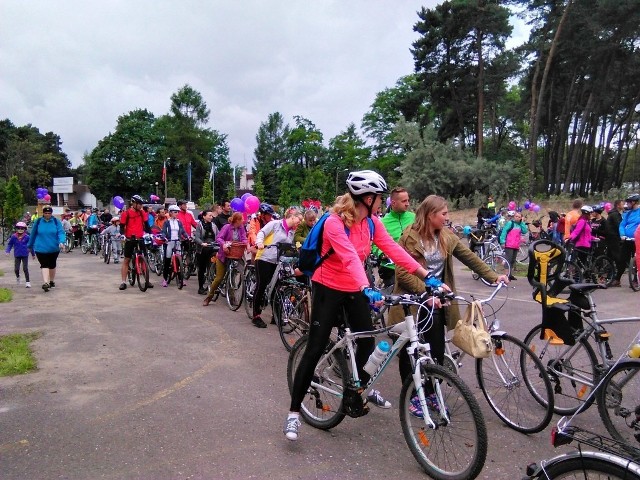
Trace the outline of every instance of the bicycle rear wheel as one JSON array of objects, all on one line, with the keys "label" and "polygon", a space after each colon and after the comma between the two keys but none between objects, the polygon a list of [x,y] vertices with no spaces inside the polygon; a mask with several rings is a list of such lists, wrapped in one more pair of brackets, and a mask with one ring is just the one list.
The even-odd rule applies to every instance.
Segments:
[{"label": "bicycle rear wheel", "polygon": [[[507,335],[496,336],[492,337],[492,354],[487,358],[476,360],[476,372],[478,383],[491,408],[508,427],[523,433],[534,433],[542,431],[551,421],[553,413],[553,390],[549,379],[540,360],[518,339]],[[524,372],[528,368],[528,373],[525,378]],[[545,398],[543,403],[538,398]]]},{"label": "bicycle rear wheel", "polygon": [[640,480],[640,476],[635,474],[630,470],[605,458],[593,458],[581,455],[577,451],[563,459],[551,464],[543,470],[537,478],[541,480],[554,479],[560,479],[593,480],[597,479],[618,480]]},{"label": "bicycle rear wheel", "polygon": [[135,259],[135,255],[133,258],[129,259],[128,270],[128,279],[130,286],[134,286],[136,282],[136,276]]},{"label": "bicycle rear wheel", "polygon": [[[300,413],[305,422],[316,428],[326,430],[336,426],[346,417],[343,408],[343,395],[347,386],[347,380],[350,375],[344,356],[341,351],[336,351],[329,357],[323,356],[316,366],[311,385],[308,389],[302,402]],[[287,370],[287,378],[290,391],[292,393],[295,374],[298,368],[307,346],[308,336],[300,338],[293,347],[289,355]],[[326,351],[333,347],[330,342]]]},{"label": "bicycle rear wheel", "polygon": [[297,286],[288,285],[276,291],[273,309],[281,340],[287,351],[290,351],[299,338],[307,334],[309,327],[309,308],[305,291]]},{"label": "bicycle rear wheel", "polygon": [[571,280],[575,283],[582,283],[584,280],[583,272],[582,271],[578,264],[573,261],[565,261],[562,274],[566,278]]},{"label": "bicycle rear wheel", "polygon": [[[491,254],[486,256],[483,260],[497,275],[503,275],[507,276],[507,277],[511,275],[511,267],[508,261],[504,256],[500,255]],[[487,286],[491,286],[492,284],[481,277],[481,281]]]},{"label": "bicycle rear wheel", "polygon": [[136,267],[136,271],[137,283],[140,291],[144,292],[147,290],[149,281],[149,270],[146,258],[140,254],[135,256]]},{"label": "bicycle rear wheel", "polygon": [[[537,325],[525,336],[524,343],[542,363],[552,385],[554,393],[554,413],[561,415],[571,415],[580,408],[587,409],[594,400],[594,396],[590,395],[596,376],[597,358],[590,344],[584,338],[579,344],[576,350],[570,358],[564,357],[567,347],[560,339],[552,338],[540,338],[542,329],[541,325]],[[531,375],[535,370],[528,368],[523,371],[527,385],[536,385],[538,373]],[[547,401],[542,395],[537,395],[535,390],[531,390],[537,401],[543,404]],[[563,377],[560,373],[577,377],[573,379]],[[552,367],[555,359],[559,359],[555,367],[557,374]]]},{"label": "bicycle rear wheel", "polygon": [[[632,256],[629,263],[628,270],[628,276],[630,288],[635,292],[640,291],[640,286],[638,283],[638,275],[637,266],[636,262],[635,257]],[[636,256],[638,253],[636,251]]]},{"label": "bicycle rear wheel", "polygon": [[184,286],[185,273],[184,272],[185,267],[180,257],[176,255],[175,258],[174,272],[177,288],[181,290]]},{"label": "bicycle rear wheel", "polygon": [[615,267],[613,263],[609,258],[604,255],[596,257],[593,264],[593,269],[592,273],[593,277],[592,280],[596,283],[607,286],[611,285],[615,277],[616,272]]},{"label": "bicycle rear wheel", "polygon": [[614,439],[640,450],[640,399],[640,359],[628,359],[621,362],[609,371],[602,382],[597,392],[599,413],[608,432]]},{"label": "bicycle rear wheel", "polygon": [[254,265],[249,265],[245,268],[244,291],[244,304],[246,313],[249,319],[253,319],[253,299],[257,281],[255,269]]},{"label": "bicycle rear wheel", "polygon": [[406,377],[400,395],[400,420],[404,436],[410,450],[425,472],[432,478],[441,480],[464,479],[475,479],[484,466],[487,452],[487,432],[481,409],[472,393],[460,378],[441,366],[429,364],[421,364],[422,387],[427,392],[440,390],[449,418],[449,423],[439,411],[429,409],[429,414],[436,425],[436,429],[428,428],[424,419],[416,416],[410,412],[411,399],[417,394],[412,375]]},{"label": "bicycle rear wheel", "polygon": [[227,283],[226,288],[226,299],[229,309],[236,312],[242,304],[244,291],[243,270],[242,263],[236,260],[232,260],[230,264],[226,280]]}]

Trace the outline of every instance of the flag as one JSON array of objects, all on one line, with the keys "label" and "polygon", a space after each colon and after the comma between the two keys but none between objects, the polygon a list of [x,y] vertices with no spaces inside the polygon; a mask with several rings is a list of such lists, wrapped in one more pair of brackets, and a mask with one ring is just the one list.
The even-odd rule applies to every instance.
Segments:
[{"label": "flag", "polygon": [[214,164],[212,163],[209,177],[209,181],[212,181],[214,176]]},{"label": "flag", "polygon": [[162,181],[165,182],[166,180],[166,160],[165,160],[163,165],[162,174]]}]

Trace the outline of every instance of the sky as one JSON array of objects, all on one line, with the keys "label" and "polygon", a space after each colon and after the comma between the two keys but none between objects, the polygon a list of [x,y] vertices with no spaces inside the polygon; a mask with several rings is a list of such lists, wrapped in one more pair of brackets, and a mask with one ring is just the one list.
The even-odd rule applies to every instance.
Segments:
[{"label": "sky", "polygon": [[368,111],[378,92],[393,86],[400,77],[414,72],[410,45],[418,36],[412,31],[421,7],[434,8],[437,0],[328,0],[304,1],[282,0],[57,0],[1,0],[0,5],[0,119],[8,118],[16,126],[31,124],[44,133],[51,131],[61,137],[62,148],[75,168],[82,163],[82,156],[115,129],[118,117],[136,109],[146,109],[159,116],[169,113],[170,97],[187,83],[201,94],[211,112],[208,126],[226,135],[232,164],[252,167],[256,133],[271,113],[280,112],[291,126],[296,115],[310,119],[324,135],[325,144],[352,123],[359,127],[363,115]]}]

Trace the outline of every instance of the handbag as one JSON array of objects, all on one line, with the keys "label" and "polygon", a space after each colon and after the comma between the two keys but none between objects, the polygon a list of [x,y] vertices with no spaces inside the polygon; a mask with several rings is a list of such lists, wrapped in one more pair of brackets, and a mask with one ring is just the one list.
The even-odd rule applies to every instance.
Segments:
[{"label": "handbag", "polygon": [[486,358],[491,354],[492,348],[492,342],[490,334],[486,330],[486,326],[481,305],[478,301],[473,301],[466,310],[464,316],[457,322],[452,339],[452,343],[466,353],[475,358]]}]

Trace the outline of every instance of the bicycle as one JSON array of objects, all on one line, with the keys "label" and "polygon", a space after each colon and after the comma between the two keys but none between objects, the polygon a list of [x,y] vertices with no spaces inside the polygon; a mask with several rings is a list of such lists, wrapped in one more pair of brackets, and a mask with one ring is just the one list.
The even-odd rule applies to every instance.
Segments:
[{"label": "bicycle", "polygon": [[112,235],[108,234],[104,236],[104,247],[102,251],[102,255],[103,257],[104,263],[109,264],[111,259],[112,251],[112,245],[111,236]]},{"label": "bicycle", "polygon": [[[473,251],[498,275],[502,275],[511,276],[512,271],[511,266],[504,255],[504,251],[501,245],[499,244],[497,235],[489,234],[483,237],[483,239],[475,244]],[[472,272],[472,278],[476,280],[480,279],[486,286],[491,286],[493,285],[475,272]]]},{"label": "bicycle", "polygon": [[97,228],[93,229],[88,227],[83,237],[81,248],[82,253],[86,254],[90,252],[97,255],[98,251],[97,236],[98,236],[97,232]]},{"label": "bicycle", "polygon": [[[237,311],[242,306],[244,291],[244,261],[243,254],[239,253],[228,253],[226,257],[228,261],[222,281],[212,297],[213,301],[216,301],[219,295],[223,295],[226,300],[228,306],[231,311]],[[210,266],[211,282],[215,279],[215,267],[213,264]],[[238,243],[238,250],[242,244]],[[185,276],[186,274],[186,264],[185,266]]]},{"label": "bicycle", "polygon": [[66,235],[65,239],[64,250],[65,253],[70,253],[73,249],[75,245],[75,239],[74,235],[72,231],[68,231],[65,235]]},{"label": "bicycle", "polygon": [[[130,240],[134,242],[134,247],[133,256],[127,266],[128,270],[128,280],[130,285],[133,286],[137,282],[140,291],[144,292],[147,290],[149,281],[149,268],[147,260],[142,247],[143,239],[138,239],[133,235]],[[133,262],[133,267],[131,263],[131,262]]]},{"label": "bicycle", "polygon": [[249,319],[253,319],[253,299],[257,282],[257,275],[255,269],[255,265],[252,263],[248,263],[245,265],[244,276],[244,299],[243,301],[245,308],[246,313]]},{"label": "bicycle", "polygon": [[170,266],[169,277],[166,284],[170,284],[175,279],[176,285],[180,291],[184,287],[185,271],[185,266],[182,259],[181,240],[173,240],[166,243],[168,244],[173,243],[172,253],[170,259]]},{"label": "bicycle", "polygon": [[[632,253],[628,266],[628,276],[630,288],[635,292],[640,291],[640,286],[638,280],[638,275],[636,259],[637,251],[636,253],[634,249],[633,255]],[[627,238],[625,241],[635,242],[634,238]]]},{"label": "bicycle", "polygon": [[[420,342],[417,326],[409,307],[413,304],[423,309],[431,295],[426,293],[421,295],[391,295],[382,297],[385,305],[402,305],[405,315],[404,323],[365,332],[352,332],[345,317],[341,338],[330,341],[316,367],[313,379],[301,406],[301,416],[311,426],[325,430],[335,427],[348,415],[355,418],[367,414],[366,393],[377,381],[400,349],[406,347],[414,373],[404,380],[400,395],[400,420],[405,440],[410,450],[425,472],[433,478],[442,480],[476,478],[485,463],[487,448],[487,433],[483,416],[475,397],[459,377],[446,368],[435,364],[430,354],[430,344]],[[360,381],[355,362],[355,342],[357,338],[374,337],[391,332],[398,337],[366,385]],[[305,350],[308,339],[306,335],[298,340],[290,352],[287,369],[288,384],[291,392],[295,373]],[[423,413],[421,418],[410,413],[411,400],[417,395]],[[433,393],[438,401],[427,404],[425,389]],[[465,447],[454,452],[450,449],[461,445]]]},{"label": "bicycle", "polygon": [[[485,307],[490,307],[492,320],[488,320],[484,310],[485,323],[491,336],[491,355],[487,358],[479,358],[475,360],[476,374],[478,384],[491,408],[508,427],[525,434],[541,432],[550,423],[553,415],[553,390],[549,378],[543,374],[545,368],[538,358],[525,346],[523,342],[502,330],[500,321],[496,318],[496,314],[508,300],[508,295],[496,310],[489,304],[506,285],[500,282],[488,298],[475,300]],[[445,345],[445,355],[443,365],[457,375],[465,352],[451,351],[451,342],[449,338]],[[471,308],[470,302],[462,296],[454,296],[454,300],[468,304],[467,308]],[[527,376],[524,371],[525,367],[532,369]],[[544,396],[545,402],[539,401],[539,396]],[[523,362],[524,358],[528,359],[529,363]]]},{"label": "bicycle", "polygon": [[596,256],[594,253],[600,240],[598,239],[593,239],[592,243],[584,259],[578,256],[576,248],[566,247],[568,255],[564,265],[565,276],[577,283],[581,283],[586,280],[591,282],[608,286],[612,283],[615,278],[616,271],[615,266],[611,260],[605,255],[600,255]]},{"label": "bicycle", "polygon": [[196,247],[195,243],[190,239],[188,239],[183,242],[183,256],[185,280],[187,280],[196,273],[197,263],[195,259],[196,253]]}]

